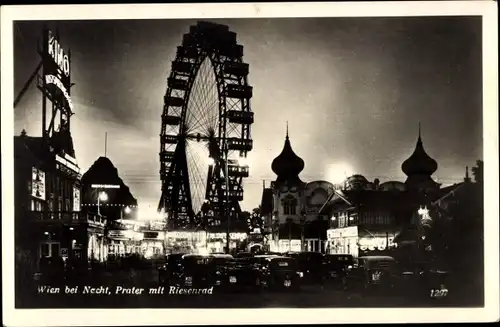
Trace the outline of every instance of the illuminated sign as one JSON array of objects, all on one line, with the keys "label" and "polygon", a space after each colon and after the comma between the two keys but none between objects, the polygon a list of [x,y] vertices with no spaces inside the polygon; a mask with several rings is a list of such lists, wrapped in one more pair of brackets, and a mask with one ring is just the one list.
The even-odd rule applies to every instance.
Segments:
[{"label": "illuminated sign", "polygon": [[36,198],[43,200],[45,200],[45,173],[37,168],[36,167],[32,167],[32,182],[31,195]]},{"label": "illuminated sign", "polygon": [[58,41],[52,33],[52,32],[48,31],[48,45],[47,43],[48,54],[54,61],[58,66],[60,70],[67,78],[70,74],[70,64],[69,57],[64,51]]},{"label": "illuminated sign", "polygon": [[65,158],[62,157],[58,155],[55,156],[56,161],[63,165],[64,166],[77,173],[81,172],[79,167],[69,160],[66,158],[70,158],[69,156],[65,155]]},{"label": "illuminated sign", "polygon": [[164,239],[165,235],[164,236],[164,232],[152,232],[146,231],[142,233],[144,234],[143,235],[144,239]]},{"label": "illuminated sign", "polygon": [[104,184],[92,184],[91,186],[92,188],[107,189],[116,189],[120,188],[120,185]]},{"label": "illuminated sign", "polygon": [[80,189],[73,187],[73,211],[80,211],[81,207],[80,196]]},{"label": "illuminated sign", "polygon": [[59,78],[57,76],[53,75],[45,75],[45,83],[48,84],[54,84],[62,93],[66,100],[71,111],[73,111],[73,104],[69,94],[66,88]]},{"label": "illuminated sign", "polygon": [[386,248],[388,246],[389,248],[395,246],[394,241],[393,243],[394,237],[365,237],[359,239],[358,244],[362,251],[363,250],[372,250],[377,249],[382,250]]},{"label": "illuminated sign", "polygon": [[[167,232],[167,238],[188,239],[192,239],[192,238],[197,236],[202,237],[205,235],[205,231],[197,232],[174,231],[170,231],[172,232]],[[220,232],[222,233],[207,233],[207,237],[210,239],[225,239],[226,237],[226,233]],[[230,233],[230,239],[235,240],[242,240],[247,238],[247,234],[245,233]]]},{"label": "illuminated sign", "polygon": [[138,233],[132,230],[109,230],[108,233],[108,237],[112,239],[121,240],[141,240],[143,239],[143,235],[142,233]]}]

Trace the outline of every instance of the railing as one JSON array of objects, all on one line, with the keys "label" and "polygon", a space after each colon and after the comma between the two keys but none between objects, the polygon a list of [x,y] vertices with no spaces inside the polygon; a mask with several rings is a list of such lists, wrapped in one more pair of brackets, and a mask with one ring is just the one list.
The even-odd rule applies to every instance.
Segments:
[{"label": "railing", "polygon": [[42,211],[32,211],[30,213],[35,221],[59,221],[69,223],[89,223],[100,226],[104,226],[106,223],[106,219],[101,215],[79,212],[64,212],[60,211],[56,212]]}]

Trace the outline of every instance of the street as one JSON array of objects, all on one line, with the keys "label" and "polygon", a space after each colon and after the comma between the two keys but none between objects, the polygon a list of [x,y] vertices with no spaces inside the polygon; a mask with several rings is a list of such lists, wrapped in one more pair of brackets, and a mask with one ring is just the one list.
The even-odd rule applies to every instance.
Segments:
[{"label": "street", "polygon": [[[437,299],[421,302],[413,298],[411,294],[384,294],[377,292],[347,292],[330,284],[322,285],[302,285],[299,290],[285,291],[262,290],[256,291],[251,289],[232,292],[225,292],[215,288],[211,294],[190,295],[186,294],[169,294],[169,288],[165,287],[161,294],[155,294],[158,289],[158,278],[156,269],[143,269],[145,270],[117,271],[112,273],[106,272],[99,281],[91,281],[87,284],[80,284],[76,293],[68,291],[77,285],[70,283],[60,283],[56,285],[38,284],[26,289],[16,302],[18,307],[29,308],[33,307],[42,308],[278,308],[365,307],[383,308],[388,307],[421,307],[452,306],[452,297],[445,299]],[[60,288],[58,292],[40,291],[42,285]],[[109,288],[108,294],[96,290]],[[88,291],[90,286],[94,288],[92,292]]]}]

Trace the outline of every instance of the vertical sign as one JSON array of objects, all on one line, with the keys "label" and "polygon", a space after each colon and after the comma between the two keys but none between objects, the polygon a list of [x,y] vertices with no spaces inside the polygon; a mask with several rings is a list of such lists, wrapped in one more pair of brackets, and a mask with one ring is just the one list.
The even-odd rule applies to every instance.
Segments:
[{"label": "vertical sign", "polygon": [[80,193],[80,189],[76,188],[78,187],[73,187],[73,211],[79,212],[81,210]]},{"label": "vertical sign", "polygon": [[45,200],[45,173],[37,168],[36,167],[32,167],[32,182],[31,195],[36,198],[43,200]]}]

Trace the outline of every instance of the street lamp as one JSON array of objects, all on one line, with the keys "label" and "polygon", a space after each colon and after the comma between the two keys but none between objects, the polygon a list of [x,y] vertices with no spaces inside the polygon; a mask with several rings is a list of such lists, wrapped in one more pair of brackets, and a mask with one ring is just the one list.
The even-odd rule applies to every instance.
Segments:
[{"label": "street lamp", "polygon": [[124,210],[125,214],[130,214],[131,212],[130,206],[129,208],[127,205],[127,208],[126,206]]},{"label": "street lamp", "polygon": [[108,196],[106,192],[102,191],[101,191],[98,196],[97,199],[97,212],[99,216],[101,215],[100,212],[100,205],[101,201],[104,202],[106,202],[108,200]]}]

